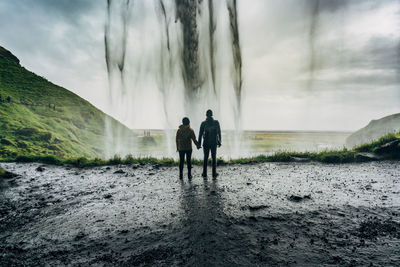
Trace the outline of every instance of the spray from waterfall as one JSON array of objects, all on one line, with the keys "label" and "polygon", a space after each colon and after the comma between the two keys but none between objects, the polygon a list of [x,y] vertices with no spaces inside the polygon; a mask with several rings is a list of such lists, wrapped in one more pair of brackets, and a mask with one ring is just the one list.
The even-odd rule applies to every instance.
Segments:
[{"label": "spray from waterfall", "polygon": [[[110,30],[111,10],[111,1],[113,0],[107,0],[107,17],[105,27],[104,41],[105,47],[105,58],[107,70],[108,77],[109,79],[109,83],[110,83],[111,63],[110,43]],[[109,84],[109,88],[110,90],[110,86]]]},{"label": "spray from waterfall", "polygon": [[[177,116],[189,116],[195,128],[199,125],[205,111],[210,108],[216,111],[221,110],[220,106],[232,107],[233,112],[227,114],[229,120],[233,121],[237,129],[241,128],[242,90],[243,86],[242,57],[239,33],[239,20],[236,0],[227,0],[227,9],[219,9],[217,0],[159,0],[136,2],[133,9],[133,0],[107,0],[107,14],[104,37],[105,49],[105,58],[109,82],[109,108],[114,116],[122,118],[122,122],[129,122],[149,116],[157,116],[165,118],[165,134],[169,134],[168,129],[175,128],[172,122],[178,121]],[[110,155],[118,153],[123,157],[126,142],[106,121],[106,130],[110,145]],[[152,101],[151,104],[160,103],[156,108],[143,113],[148,108],[145,101]],[[226,21],[226,27],[218,25],[217,21]],[[172,143],[168,144],[168,154],[172,151]],[[227,75],[231,69],[231,79],[224,79]],[[223,102],[220,98],[222,94],[228,96]],[[230,50],[227,61],[225,52]]]},{"label": "spray from waterfall", "polygon": [[[124,75],[127,46],[128,32],[128,26],[130,15],[130,10],[131,0],[124,0],[120,6],[115,5],[113,0],[107,0],[107,16],[105,28],[105,34],[104,38],[105,46],[105,54],[108,76],[111,82],[112,69],[117,67],[119,72],[123,93],[126,90],[125,85],[125,80]],[[118,13],[119,11],[121,20],[120,23],[121,29],[121,33],[118,34],[120,39],[118,43],[119,46],[118,49],[111,49],[112,43],[113,33],[111,29],[112,13],[112,7],[119,8]],[[117,53],[117,55],[113,55],[113,53]]]},{"label": "spray from waterfall", "polygon": [[170,115],[168,108],[170,90],[172,85],[173,69],[173,58],[171,50],[169,27],[170,25],[170,18],[167,12],[164,0],[159,0],[156,10],[157,11],[160,24],[161,36],[163,36],[160,43],[159,51],[159,71],[156,75],[157,79],[156,79],[158,88],[162,95],[163,109],[166,120],[164,124],[167,148],[167,152],[169,156],[173,154],[173,144],[171,141],[171,134],[170,130],[172,127]]},{"label": "spray from waterfall", "polygon": [[165,5],[163,0],[159,0],[159,4],[161,12],[161,14],[164,20],[164,28],[166,36],[166,40],[168,52],[170,52],[170,44],[169,27],[169,18],[168,20],[167,15]]},{"label": "spray from waterfall", "polygon": [[123,29],[122,36],[122,52],[119,59],[118,66],[121,76],[121,80],[123,85],[122,88],[124,91],[126,90],[125,85],[124,72],[126,56],[127,42],[128,33],[127,29],[129,21],[130,0],[126,0],[125,5],[122,6],[121,14],[122,20],[122,31]]},{"label": "spray from waterfall", "polygon": [[195,0],[175,0],[176,8],[176,22],[180,20],[183,37],[183,45],[181,53],[182,74],[185,90],[185,97],[190,107],[200,89],[201,85],[200,73],[199,58],[199,36],[197,22],[197,15],[199,3]]},{"label": "spray from waterfall", "polygon": [[240,149],[240,144],[242,123],[241,119],[242,115],[242,88],[243,84],[242,69],[242,56],[240,43],[239,28],[238,18],[237,1],[235,0],[227,0],[227,6],[229,14],[230,31],[231,35],[231,41],[233,60],[233,67],[232,82],[234,90],[235,98],[235,103],[233,106],[234,115],[236,119],[235,122],[234,146],[233,154],[235,157],[239,155]]},{"label": "spray from waterfall", "polygon": [[230,28],[232,45],[233,61],[233,72],[232,79],[236,100],[236,104],[234,108],[235,117],[238,119],[236,128],[240,128],[240,123],[242,104],[242,88],[243,84],[242,69],[242,56],[240,43],[239,32],[238,16],[237,5],[237,0],[228,0],[227,5],[229,14]]},{"label": "spray from waterfall", "polygon": [[[128,27],[130,15],[131,0],[117,1],[107,0],[107,15],[104,34],[105,53],[105,57],[109,86],[109,92],[108,99],[109,109],[111,109],[115,106],[120,105],[120,96],[113,94],[117,91],[121,91],[123,95],[126,93],[125,78],[125,72],[128,32]],[[127,133],[125,128],[123,129],[118,126],[115,127],[114,122],[110,117],[106,117],[105,121],[106,147],[105,155],[109,157],[116,153],[124,154],[128,145],[118,141],[125,138],[131,133]],[[117,16],[112,15],[116,12]]]},{"label": "spray from waterfall", "polygon": [[218,93],[217,92],[216,85],[216,71],[215,52],[216,54],[215,47],[216,47],[215,40],[215,33],[217,25],[216,24],[216,19],[214,13],[214,7],[213,0],[208,0],[209,18],[209,48],[210,66],[212,82],[213,90],[214,94]]},{"label": "spray from waterfall", "polygon": [[316,34],[318,25],[320,6],[320,0],[312,0],[314,1],[310,2],[311,6],[311,17],[309,33],[309,58],[310,58],[308,70],[309,72],[308,89],[313,89],[314,81],[315,77],[316,61],[316,48],[315,50]]}]

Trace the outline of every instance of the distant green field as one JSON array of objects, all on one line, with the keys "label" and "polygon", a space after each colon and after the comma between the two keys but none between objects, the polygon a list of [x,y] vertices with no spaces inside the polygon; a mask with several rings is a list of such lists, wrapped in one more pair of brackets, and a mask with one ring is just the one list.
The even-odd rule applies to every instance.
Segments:
[{"label": "distant green field", "polygon": [[244,145],[250,148],[251,151],[262,152],[270,152],[279,150],[290,151],[318,151],[330,149],[344,148],[346,138],[352,133],[342,132],[245,132],[242,138]]}]

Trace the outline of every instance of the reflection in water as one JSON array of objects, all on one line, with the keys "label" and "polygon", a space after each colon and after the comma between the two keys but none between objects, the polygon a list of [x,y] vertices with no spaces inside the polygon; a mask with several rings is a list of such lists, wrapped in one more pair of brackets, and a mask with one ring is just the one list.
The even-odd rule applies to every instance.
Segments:
[{"label": "reflection in water", "polygon": [[[185,182],[181,182],[182,195],[181,204],[183,211],[182,226],[184,230],[184,247],[188,249],[188,260],[187,264],[191,266],[196,265],[213,266],[237,264],[249,264],[241,248],[246,247],[246,239],[238,232],[234,229],[231,221],[232,219],[224,213],[223,201],[221,195],[221,191],[218,187],[218,181],[214,179],[210,182],[205,178],[202,185],[195,184],[191,181]],[[240,248],[237,243],[243,243]]]}]

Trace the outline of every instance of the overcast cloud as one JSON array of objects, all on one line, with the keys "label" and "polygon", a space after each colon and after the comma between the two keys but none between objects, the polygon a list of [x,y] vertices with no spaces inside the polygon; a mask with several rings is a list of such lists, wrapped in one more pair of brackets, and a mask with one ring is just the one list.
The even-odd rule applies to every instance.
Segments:
[{"label": "overcast cloud", "polygon": [[[318,12],[314,13],[316,0],[259,0],[243,1],[239,2],[239,15],[244,64],[245,96],[243,115],[244,127],[248,129],[339,130],[356,130],[374,119],[400,111],[400,3],[394,0],[374,1],[348,0],[320,1]],[[106,1],[82,0],[1,0],[0,5],[0,45],[8,49],[20,59],[22,65],[34,72],[80,95],[108,113],[106,101],[108,84],[104,56],[104,30]],[[131,128],[160,128],[163,124],[161,117],[154,116],[138,122],[125,121]],[[313,87],[308,89],[310,50],[311,41],[314,46],[315,69]],[[310,26],[314,19],[316,23],[313,39],[310,39]],[[140,23],[142,17],[134,17],[135,23]]]}]

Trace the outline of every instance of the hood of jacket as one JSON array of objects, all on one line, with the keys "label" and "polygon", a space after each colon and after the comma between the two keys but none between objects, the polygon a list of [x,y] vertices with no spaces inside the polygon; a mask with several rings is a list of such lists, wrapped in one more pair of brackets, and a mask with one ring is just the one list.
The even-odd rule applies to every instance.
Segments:
[{"label": "hood of jacket", "polygon": [[190,125],[181,125],[180,124],[179,129],[185,131],[187,130],[188,131],[192,130],[191,129]]}]

